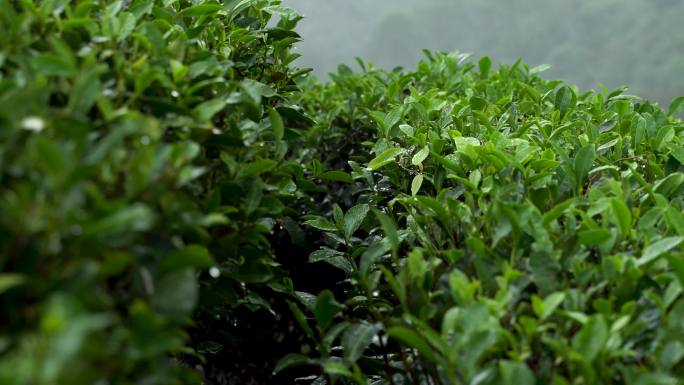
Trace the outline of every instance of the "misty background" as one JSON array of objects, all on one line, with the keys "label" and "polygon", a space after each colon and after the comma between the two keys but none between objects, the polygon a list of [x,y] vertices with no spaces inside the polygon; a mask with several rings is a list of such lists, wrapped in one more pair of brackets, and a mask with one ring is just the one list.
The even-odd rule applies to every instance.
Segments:
[{"label": "misty background", "polygon": [[599,82],[610,88],[627,85],[631,88],[628,93],[646,97],[667,106],[674,97],[684,95],[684,0],[284,0],[284,4],[293,8],[305,16],[298,29],[303,39],[297,46],[303,57],[296,63],[303,67],[313,67],[317,76],[325,79],[327,73],[336,71],[337,65],[343,62],[356,69],[354,57],[360,57],[388,70],[398,66],[412,69],[423,56],[422,49],[468,52],[476,59],[483,55],[489,56],[496,62],[512,64],[518,57],[532,67],[541,64],[549,64],[553,67],[543,74],[547,78],[562,79],[583,89],[598,89]]}]

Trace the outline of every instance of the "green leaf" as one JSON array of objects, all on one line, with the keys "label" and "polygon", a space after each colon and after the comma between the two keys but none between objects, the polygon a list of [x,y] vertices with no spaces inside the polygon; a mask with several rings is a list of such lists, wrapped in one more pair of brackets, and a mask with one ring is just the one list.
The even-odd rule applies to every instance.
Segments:
[{"label": "green leaf", "polygon": [[681,286],[684,287],[684,259],[681,253],[673,254],[668,255],[668,261],[673,272],[677,278]]},{"label": "green leaf", "polygon": [[335,316],[338,313],[343,309],[342,305],[336,301],[332,292],[328,290],[324,290],[317,296],[314,308],[314,315],[319,326],[323,331],[327,330]]},{"label": "green leaf", "polygon": [[150,229],[154,224],[156,219],[154,211],[145,205],[137,203],[131,206],[118,209],[113,213],[84,227],[83,232],[83,236],[104,237],[113,237],[133,231],[141,232]]},{"label": "green leaf", "polygon": [[578,243],[591,246],[597,246],[608,240],[611,236],[611,232],[607,229],[600,228],[596,229],[581,231],[578,234]]},{"label": "green leaf", "polygon": [[331,375],[348,377],[352,377],[352,372],[341,362],[329,359],[323,362],[323,369],[326,374]]},{"label": "green leaf", "polygon": [[280,359],[276,364],[274,369],[274,373],[278,373],[283,370],[288,368],[301,366],[313,364],[315,361],[304,355],[296,353],[290,353]]},{"label": "green leaf", "polygon": [[576,187],[579,188],[583,187],[583,185],[589,172],[591,169],[596,156],[593,144],[588,144],[578,150],[575,156],[573,164],[573,171],[575,172],[576,182]]},{"label": "green leaf", "polygon": [[14,287],[21,285],[26,282],[26,278],[24,275],[16,273],[0,273],[0,294]]},{"label": "green leaf", "polygon": [[381,328],[378,324],[363,323],[353,324],[348,327],[343,334],[341,342],[343,349],[345,359],[349,362],[356,362],[363,354],[365,350],[371,343],[378,332]]},{"label": "green leaf", "polygon": [[653,147],[658,151],[662,150],[664,146],[668,143],[673,139],[675,135],[675,131],[673,126],[668,125],[666,126],[662,126],[658,131],[655,138],[653,140]]},{"label": "green leaf", "polygon": [[668,175],[664,178],[656,182],[654,186],[654,192],[661,194],[666,197],[668,197],[676,191],[684,182],[684,174],[679,172],[675,172]]},{"label": "green leaf", "polygon": [[677,234],[684,236],[684,214],[679,210],[671,206],[665,211],[665,217],[670,228],[674,229]]},{"label": "green leaf", "polygon": [[630,232],[632,220],[631,212],[625,203],[621,199],[615,198],[611,198],[611,206],[614,217],[614,221],[617,225],[620,230],[620,232],[623,236],[627,236]]},{"label": "green leaf", "polygon": [[564,301],[565,297],[565,292],[555,292],[544,298],[543,303],[543,310],[540,315],[540,320],[545,320],[552,315],[558,306]]},{"label": "green leaf", "polygon": [[684,358],[684,344],[681,342],[676,340],[667,342],[660,355],[660,362],[663,367],[667,369],[670,369]]},{"label": "green leaf", "polygon": [[193,115],[201,122],[207,122],[211,120],[213,116],[219,112],[227,105],[227,101],[224,99],[213,99],[204,102],[200,104],[193,109]]},{"label": "green leaf", "polygon": [[100,75],[102,70],[95,68],[89,70],[83,71],[78,75],[71,92],[68,108],[73,111],[80,114],[86,114],[95,103],[101,88]]},{"label": "green leaf", "polygon": [[520,82],[517,84],[523,89],[521,90],[536,102],[539,102],[541,98],[539,91],[535,88],[527,84]]},{"label": "green leaf", "polygon": [[277,166],[277,162],[271,159],[259,159],[251,163],[245,165],[240,169],[240,173],[242,177],[248,177],[262,174],[272,170]]},{"label": "green leaf", "polygon": [[360,204],[353,207],[348,210],[344,217],[344,233],[345,239],[349,239],[353,234],[361,225],[367,215],[370,208],[367,204]]},{"label": "green leaf", "polygon": [[561,119],[564,117],[569,109],[574,108],[577,100],[577,97],[575,93],[571,88],[567,86],[563,86],[557,91],[555,99],[555,107],[560,111]]},{"label": "green leaf", "polygon": [[309,256],[308,262],[311,263],[322,261],[342,270],[349,274],[353,272],[354,268],[350,261],[346,258],[342,252],[328,248],[324,247],[311,253]]},{"label": "green leaf", "polygon": [[575,336],[572,341],[572,348],[586,359],[587,362],[591,362],[596,358],[607,342],[609,330],[605,318],[601,315],[595,315],[590,317],[580,330]]},{"label": "green leaf", "polygon": [[290,301],[287,301],[288,306],[294,316],[296,321],[309,337],[313,339],[315,338],[313,331],[309,325],[306,317],[302,311],[296,304]]},{"label": "green leaf", "polygon": [[684,147],[674,145],[670,145],[670,153],[680,164],[684,165]]},{"label": "green leaf", "polygon": [[282,118],[278,112],[273,108],[269,108],[268,112],[269,114],[269,118],[275,139],[276,141],[282,140],[284,133],[284,126]]},{"label": "green leaf", "polygon": [[535,385],[535,377],[533,373],[524,363],[516,361],[499,361],[499,370],[503,381],[500,385]]},{"label": "green leaf", "polygon": [[334,171],[327,171],[323,173],[318,177],[323,180],[328,180],[341,182],[348,183],[353,183],[352,176],[348,173],[341,171],[332,170]]},{"label": "green leaf", "polygon": [[77,69],[74,63],[67,58],[53,54],[42,54],[31,59],[31,64],[37,74],[45,76],[61,76],[65,77],[74,76],[77,74]]},{"label": "green leaf", "polygon": [[338,230],[336,226],[324,218],[320,217],[316,217],[318,218],[311,219],[304,222],[304,224],[311,226],[320,230],[327,231],[336,231]]},{"label": "green leaf", "polygon": [[388,242],[379,241],[371,244],[361,256],[359,265],[359,269],[362,275],[365,276],[367,275],[371,265],[377,261],[381,257],[385,254],[390,251],[390,246]]},{"label": "green leaf", "polygon": [[636,375],[632,381],[632,385],[681,385],[681,376],[673,376],[665,372],[643,372]]},{"label": "green leaf", "polygon": [[675,116],[679,114],[684,107],[684,96],[680,96],[676,98],[670,103],[668,110],[668,116]]},{"label": "green leaf", "polygon": [[649,263],[653,261],[665,253],[677,246],[683,241],[684,241],[684,237],[680,236],[674,237],[667,237],[648,245],[643,251],[641,257],[637,261],[637,266],[642,266]]},{"label": "green leaf", "polygon": [[338,336],[350,325],[348,321],[339,321],[341,322],[334,323],[325,333],[321,340],[321,345],[323,345],[321,350],[326,351],[330,351]]},{"label": "green leaf", "polygon": [[400,124],[399,127],[400,131],[402,131],[406,136],[411,137],[413,136],[415,132],[415,128],[409,125],[405,124]]},{"label": "green leaf", "polygon": [[388,112],[383,121],[384,122],[384,126],[387,131],[388,134],[392,128],[400,121],[403,113],[403,111],[401,107],[396,107]]},{"label": "green leaf", "polygon": [[250,79],[243,79],[240,84],[242,88],[252,100],[256,104],[261,103],[262,97],[272,97],[277,94],[274,89],[267,85],[257,81]]},{"label": "green leaf", "polygon": [[418,165],[420,164],[428,157],[429,153],[429,148],[426,146],[423,148],[414,155],[411,162],[414,165]]},{"label": "green leaf", "polygon": [[549,210],[544,213],[542,219],[543,217],[542,224],[546,225],[559,217],[576,203],[574,198],[571,198],[559,203]]},{"label": "green leaf", "polygon": [[411,185],[411,195],[414,196],[418,193],[421,187],[423,180],[423,174],[417,174],[413,179]]},{"label": "green leaf", "polygon": [[421,356],[434,363],[437,359],[432,348],[429,345],[418,333],[404,326],[394,326],[387,330],[387,334],[394,339],[409,347],[417,349]]},{"label": "green leaf", "polygon": [[179,16],[186,17],[196,17],[214,14],[223,9],[223,7],[217,4],[210,4],[204,3],[206,4],[201,4],[188,7],[183,10],[179,13]]},{"label": "green leaf", "polygon": [[532,75],[540,73],[546,71],[552,67],[550,64],[542,64],[530,69],[529,74]]},{"label": "green leaf", "polygon": [[418,282],[422,281],[427,269],[427,263],[426,263],[422,249],[416,248],[409,253],[407,265],[408,269],[408,274],[414,281]]},{"label": "green leaf", "polygon": [[456,136],[452,138],[458,151],[466,151],[470,148],[480,146],[480,142],[477,138],[471,137]]},{"label": "green leaf", "polygon": [[393,162],[396,157],[403,152],[403,149],[394,147],[392,147],[385,150],[373,159],[368,163],[368,167],[372,170],[377,170],[389,163]]},{"label": "green leaf", "polygon": [[172,75],[174,82],[178,83],[181,80],[188,74],[189,70],[189,68],[181,63],[180,61],[176,60],[170,60],[169,67],[170,65]]},{"label": "green leaf", "polygon": [[395,254],[398,248],[399,244],[399,240],[397,228],[395,223],[393,219],[388,215],[378,210],[373,209],[373,211],[379,221],[392,250]]},{"label": "green leaf", "polygon": [[489,72],[492,66],[492,63],[490,58],[486,56],[482,56],[484,57],[481,57],[478,63],[479,70],[481,79],[486,79],[488,78]]},{"label": "green leaf", "polygon": [[289,7],[284,6],[280,5],[271,5],[263,8],[264,11],[273,15],[277,15],[282,17],[286,19],[294,19],[300,16],[296,11]]},{"label": "green leaf", "polygon": [[239,14],[247,8],[253,5],[257,0],[231,0],[233,1],[226,2],[224,6],[225,8],[230,10],[231,14],[231,18],[233,18]]},{"label": "green leaf", "polygon": [[313,312],[314,306],[315,308],[316,297],[315,295],[305,292],[299,291],[295,291],[294,293],[295,297],[299,299],[305,306],[308,310]]},{"label": "green leaf", "polygon": [[338,230],[340,230],[344,229],[344,214],[341,208],[338,204],[333,204],[333,216],[334,222]]},{"label": "green leaf", "polygon": [[173,252],[162,260],[158,268],[160,272],[167,272],[190,267],[198,269],[205,269],[215,265],[215,262],[207,249],[201,245],[189,245],[184,248]]},{"label": "green leaf", "polygon": [[487,105],[488,104],[486,99],[480,97],[474,96],[470,98],[470,105],[472,110],[475,111],[481,111],[485,109]]},{"label": "green leaf", "polygon": [[156,283],[152,299],[152,303],[155,309],[161,314],[176,322],[184,322],[193,310],[198,298],[199,290],[193,269],[183,269],[166,274]]}]

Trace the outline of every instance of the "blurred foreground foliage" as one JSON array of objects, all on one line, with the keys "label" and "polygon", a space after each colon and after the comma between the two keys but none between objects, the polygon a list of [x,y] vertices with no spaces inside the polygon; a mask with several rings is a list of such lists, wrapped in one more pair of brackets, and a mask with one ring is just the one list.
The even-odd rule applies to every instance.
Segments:
[{"label": "blurred foreground foliage", "polygon": [[283,159],[295,142],[283,125],[306,120],[289,99],[297,75],[288,64],[297,57],[288,51],[298,37],[292,29],[300,17],[277,1],[227,1],[223,3],[175,0],[95,1],[0,1],[0,267],[1,316],[0,321],[0,384],[53,384],[120,383],[153,384],[196,383],[200,376],[177,361],[192,360],[206,345],[204,336],[215,332],[212,322],[230,317],[235,306],[268,307],[267,302],[253,293],[250,285],[271,286],[274,292],[291,292],[291,284],[275,262],[266,236],[297,190],[292,178],[301,173],[301,165]]}]

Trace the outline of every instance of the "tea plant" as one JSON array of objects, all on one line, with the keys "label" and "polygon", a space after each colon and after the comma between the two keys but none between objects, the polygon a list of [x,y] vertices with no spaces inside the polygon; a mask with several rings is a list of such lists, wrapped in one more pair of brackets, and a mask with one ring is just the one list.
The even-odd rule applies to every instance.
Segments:
[{"label": "tea plant", "polygon": [[314,301],[292,307],[303,328],[316,343],[316,355],[292,354],[281,360],[278,370],[297,365],[318,365],[326,375],[317,382],[407,384],[677,384],[683,379],[684,333],[681,327],[683,312],[684,255],[679,246],[684,239],[682,121],[673,118],[677,105],[667,114],[647,101],[625,94],[623,89],[581,93],[576,88],[538,77],[544,67],[530,68],[519,62],[494,70],[488,57],[472,65],[465,55],[430,53],[414,72],[376,70],[362,62],[360,74],[342,66],[330,84],[308,83],[300,100],[331,136],[353,150],[347,158],[351,184],[333,193],[346,199],[302,218],[306,226],[319,231],[325,243],[309,257],[312,262],[330,264],[344,271],[351,286],[340,297],[323,290]]},{"label": "tea plant", "polygon": [[94,1],[1,1],[0,6],[0,249],[2,316],[0,320],[0,384],[173,383],[199,383],[199,375],[185,366],[200,364],[222,349],[227,339],[238,345],[253,343],[247,333],[225,329],[235,326],[235,308],[248,309],[241,322],[249,322],[250,312],[269,307],[268,297],[292,291],[291,284],[275,262],[267,236],[288,201],[297,195],[293,175],[301,174],[301,166],[284,158],[297,141],[287,127],[304,119],[288,96],[297,89],[293,79],[305,73],[288,65],[298,56],[289,52],[298,35],[291,30],[301,17],[275,0],[213,2],[176,0]]}]

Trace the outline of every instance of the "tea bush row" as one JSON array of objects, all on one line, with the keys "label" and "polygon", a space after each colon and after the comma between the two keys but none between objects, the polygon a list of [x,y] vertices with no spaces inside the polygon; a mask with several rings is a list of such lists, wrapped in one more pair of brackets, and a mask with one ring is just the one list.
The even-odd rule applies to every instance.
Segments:
[{"label": "tea bush row", "polygon": [[544,67],[530,68],[519,62],[495,70],[487,57],[474,64],[465,55],[429,53],[415,71],[381,71],[360,62],[360,73],[342,65],[329,84],[309,82],[299,100],[341,151],[321,154],[321,163],[334,168],[340,158],[347,158],[350,183],[327,198],[352,197],[303,217],[305,226],[318,230],[325,243],[310,255],[310,262],[331,264],[346,272],[349,286],[342,296],[323,291],[312,301],[293,309],[317,350],[316,355],[291,354],[280,362],[282,369],[291,365],[317,365],[332,378],[342,377],[356,383],[407,384],[678,384],[683,377],[684,335],[681,320],[684,315],[684,257],[679,246],[684,240],[682,122],[673,117],[682,101],[678,98],[668,112],[621,89],[582,93],[574,87],[539,77]]}]

